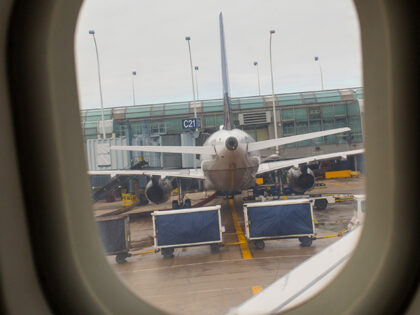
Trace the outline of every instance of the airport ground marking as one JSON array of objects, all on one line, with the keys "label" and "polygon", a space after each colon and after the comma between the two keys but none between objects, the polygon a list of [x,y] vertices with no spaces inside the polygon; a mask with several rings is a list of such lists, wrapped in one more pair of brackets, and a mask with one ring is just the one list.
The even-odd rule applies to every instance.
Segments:
[{"label": "airport ground marking", "polygon": [[251,259],[253,258],[251,253],[249,249],[248,243],[244,235],[240,226],[233,200],[229,198],[229,204],[232,214],[233,221],[236,232],[242,255],[243,259]]},{"label": "airport ground marking", "polygon": [[253,295],[255,295],[261,291],[262,291],[263,287],[261,286],[253,286],[252,289]]}]

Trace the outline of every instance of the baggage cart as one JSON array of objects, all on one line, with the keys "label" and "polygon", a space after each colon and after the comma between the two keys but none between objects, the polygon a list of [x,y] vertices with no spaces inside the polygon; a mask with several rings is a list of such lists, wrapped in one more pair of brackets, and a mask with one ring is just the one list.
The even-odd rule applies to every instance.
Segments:
[{"label": "baggage cart", "polygon": [[185,247],[205,245],[210,245],[211,251],[217,252],[223,241],[220,211],[220,205],[214,206],[178,210],[158,211],[152,212],[154,235],[154,245],[156,250],[160,250],[163,257],[173,257],[174,248],[179,247]]},{"label": "baggage cart", "polygon": [[117,216],[101,217],[96,219],[96,221],[100,237],[105,251],[107,255],[116,255],[116,262],[120,264],[125,262],[126,258],[130,256],[129,252],[130,242],[129,217],[120,215],[121,216]]},{"label": "baggage cart", "polygon": [[264,240],[288,238],[298,238],[303,247],[311,246],[313,238],[315,240],[315,229],[313,217],[313,209],[312,204],[309,199],[296,199],[294,200],[284,200],[264,202],[247,203],[243,206],[246,234],[246,238],[254,244],[257,249],[263,249],[265,246]]}]

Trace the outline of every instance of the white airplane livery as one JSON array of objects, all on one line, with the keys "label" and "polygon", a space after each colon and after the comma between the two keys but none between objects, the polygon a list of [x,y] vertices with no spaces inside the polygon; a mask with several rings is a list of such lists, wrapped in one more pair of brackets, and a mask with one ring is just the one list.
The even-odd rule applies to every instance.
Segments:
[{"label": "white airplane livery", "polygon": [[127,170],[89,171],[90,175],[144,175],[151,176],[152,180],[146,185],[146,195],[149,200],[155,203],[163,203],[170,199],[171,185],[167,177],[204,179],[207,186],[226,193],[247,189],[255,184],[256,176],[263,173],[285,168],[290,168],[288,172],[288,184],[296,193],[303,193],[314,185],[314,176],[311,170],[307,167],[307,162],[348,156],[362,153],[363,149],[307,157],[289,160],[261,163],[259,151],[264,149],[349,131],[347,127],[256,142],[252,137],[242,130],[234,129],[231,122],[231,113],[229,91],[228,69],[227,65],[222,12],[219,16],[220,30],[221,56],[225,122],[218,131],[212,134],[202,146],[114,146],[110,149],[117,150],[152,152],[190,154],[200,154],[201,169],[140,170]]}]

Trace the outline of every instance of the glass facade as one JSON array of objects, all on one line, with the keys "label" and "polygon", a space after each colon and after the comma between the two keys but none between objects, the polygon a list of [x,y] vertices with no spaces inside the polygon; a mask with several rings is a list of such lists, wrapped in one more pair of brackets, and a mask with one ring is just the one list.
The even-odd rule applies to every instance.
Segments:
[{"label": "glass facade", "polygon": [[[275,100],[280,116],[279,136],[289,136],[343,127],[350,127],[352,132],[342,135],[333,135],[289,145],[287,147],[317,146],[326,144],[353,143],[361,143],[363,138],[359,102],[363,97],[363,89],[359,88],[295,93],[276,95]],[[108,120],[113,119],[114,133],[116,137],[126,136],[129,128],[133,136],[137,135],[154,136],[169,133],[182,133],[182,119],[193,117],[193,102],[178,102],[175,103],[120,107],[104,109],[104,118]],[[246,131],[254,138],[259,141],[268,139],[268,124],[239,126],[238,113],[272,111],[272,96],[254,96],[256,97],[232,98],[231,103],[233,114],[232,120],[235,126]],[[224,111],[223,99],[197,101],[197,113],[202,123],[202,128],[212,132],[224,123]],[[101,119],[101,111],[97,109],[80,111],[85,140],[98,137],[98,123]]]},{"label": "glass facade", "polygon": [[327,144],[354,143],[360,143],[363,141],[360,111],[358,100],[349,102],[340,102],[340,104],[333,104],[317,106],[313,105],[304,107],[300,106],[285,109],[281,109],[281,115],[283,136],[289,136],[293,135],[332,129],[346,127],[351,127],[351,132],[344,134],[332,135],[288,145],[288,147],[298,147],[311,145],[316,146]]}]

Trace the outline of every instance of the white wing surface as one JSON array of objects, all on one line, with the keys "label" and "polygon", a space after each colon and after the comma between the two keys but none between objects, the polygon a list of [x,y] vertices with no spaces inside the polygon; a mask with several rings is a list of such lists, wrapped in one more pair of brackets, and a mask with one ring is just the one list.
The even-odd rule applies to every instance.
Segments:
[{"label": "white wing surface", "polygon": [[91,175],[109,175],[113,177],[117,175],[122,176],[144,175],[149,176],[161,176],[162,178],[169,177],[191,178],[200,179],[205,179],[204,175],[201,169],[184,169],[162,170],[152,170],[118,170],[96,171],[89,171],[88,174]]},{"label": "white wing surface", "polygon": [[296,167],[300,164],[306,163],[314,161],[323,160],[341,157],[341,158],[345,158],[350,155],[360,154],[364,152],[364,149],[360,149],[358,150],[354,150],[334,153],[319,155],[296,159],[272,162],[260,164],[257,173],[258,174],[269,172],[274,170],[296,166]]},{"label": "white wing surface", "polygon": [[297,142],[316,138],[349,131],[352,130],[346,126],[345,128],[341,128],[322,131],[304,134],[286,137],[269,140],[262,141],[250,143],[248,145],[248,152],[257,151],[265,149],[272,147],[288,144]]},{"label": "white wing surface", "polygon": [[215,150],[213,146],[111,146],[111,150],[135,151],[149,152],[172,153],[195,154],[211,155],[215,155]]}]

